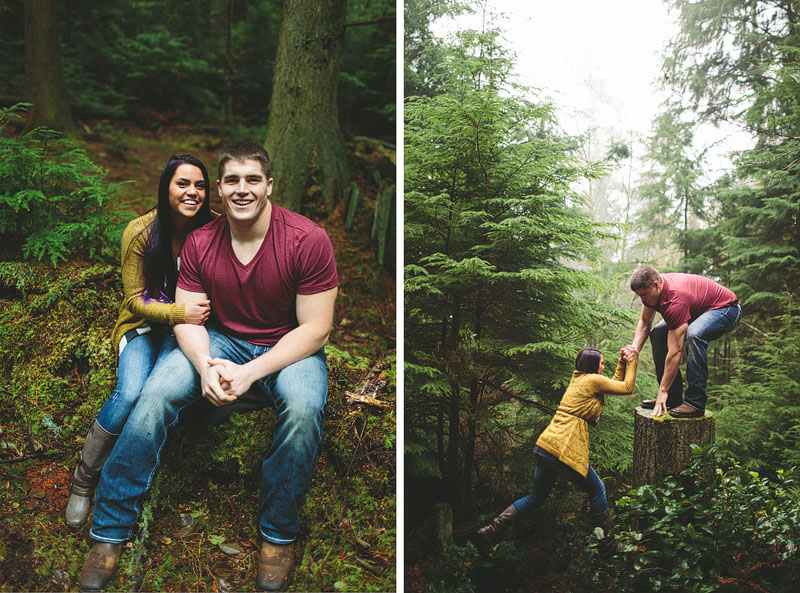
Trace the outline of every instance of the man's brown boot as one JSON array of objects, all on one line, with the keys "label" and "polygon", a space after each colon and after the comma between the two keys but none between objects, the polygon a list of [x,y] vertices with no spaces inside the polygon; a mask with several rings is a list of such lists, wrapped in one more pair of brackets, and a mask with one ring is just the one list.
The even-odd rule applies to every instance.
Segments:
[{"label": "man's brown boot", "polygon": [[486,554],[490,548],[494,545],[502,532],[511,524],[516,521],[519,515],[515,507],[511,504],[485,526],[478,529],[473,540],[481,553]]},{"label": "man's brown boot", "polygon": [[95,420],[90,429],[80,456],[80,461],[73,473],[69,499],[65,511],[65,521],[70,528],[79,529],[84,525],[89,514],[91,503],[91,498],[103,466],[109,455],[118,436],[113,435],[104,430]]},{"label": "man's brown boot", "polygon": [[256,586],[256,591],[279,592],[286,591],[289,586],[291,573],[294,566],[294,543],[281,545],[272,543],[262,539],[259,550]]},{"label": "man's brown boot", "polygon": [[102,542],[95,542],[84,564],[81,575],[79,587],[82,593],[94,593],[103,591],[111,581],[117,569],[122,548],[122,544],[114,544]]}]

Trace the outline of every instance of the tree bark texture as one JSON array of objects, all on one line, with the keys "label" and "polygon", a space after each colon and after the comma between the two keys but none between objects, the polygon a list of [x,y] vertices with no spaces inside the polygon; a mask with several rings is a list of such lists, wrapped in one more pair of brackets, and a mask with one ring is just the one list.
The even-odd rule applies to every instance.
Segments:
[{"label": "tree bark texture", "polygon": [[658,485],[666,476],[680,472],[686,465],[691,457],[691,443],[706,446],[715,442],[715,420],[713,414],[707,411],[703,418],[676,418],[666,415],[657,418],[652,416],[651,411],[638,407],[635,411],[634,432],[634,457],[633,466],[635,487],[647,484]]},{"label": "tree bark texture", "polygon": [[332,210],[336,200],[342,193],[349,173],[346,153],[339,125],[339,114],[337,97],[344,32],[346,0],[283,0],[268,127],[265,145],[273,163],[276,202],[295,211],[300,211],[306,187],[315,185],[320,188],[329,214]]},{"label": "tree bark texture", "polygon": [[26,123],[26,129],[44,126],[58,130],[68,135],[74,135],[76,130],[71,114],[64,80],[60,56],[58,14],[58,3],[54,0],[24,0],[25,55],[25,70],[30,102],[33,104]]},{"label": "tree bark texture", "polygon": [[453,544],[453,513],[451,505],[446,503],[436,503],[434,506],[434,533],[436,545],[439,552],[443,552],[445,549]]}]

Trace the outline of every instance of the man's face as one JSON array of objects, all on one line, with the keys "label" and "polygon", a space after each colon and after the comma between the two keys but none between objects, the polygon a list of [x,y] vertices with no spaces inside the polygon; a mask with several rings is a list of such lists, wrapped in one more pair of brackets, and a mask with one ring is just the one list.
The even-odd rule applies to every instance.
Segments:
[{"label": "man's face", "polygon": [[650,287],[634,291],[640,298],[643,304],[652,308],[658,304],[662,287],[660,282],[654,281]]},{"label": "man's face", "polygon": [[272,191],[273,182],[272,178],[267,179],[264,173],[260,162],[255,160],[238,161],[232,160],[225,164],[222,177],[217,182],[218,191],[229,220],[237,223],[252,224],[259,220],[266,211]]}]

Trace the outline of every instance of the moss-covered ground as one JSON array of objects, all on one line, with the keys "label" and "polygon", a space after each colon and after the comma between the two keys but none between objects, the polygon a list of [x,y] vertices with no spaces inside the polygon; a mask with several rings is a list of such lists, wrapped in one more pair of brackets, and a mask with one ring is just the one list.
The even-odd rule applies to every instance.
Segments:
[{"label": "moss-covered ground", "polygon": [[[67,528],[62,518],[68,494],[69,476],[91,421],[115,386],[115,357],[109,337],[123,293],[117,264],[72,260],[53,268],[48,262],[0,261],[0,591],[76,591],[81,567],[90,546],[87,527],[76,533]],[[381,157],[394,155],[379,146],[353,146],[362,196],[353,231],[345,232],[340,210],[317,220],[330,235],[336,251],[341,285],[328,353],[330,385],[323,448],[304,508],[293,591],[386,591],[395,590],[395,279],[375,262],[375,242],[369,238],[376,190],[371,169]],[[221,426],[186,425],[172,432],[159,476],[149,496],[134,540],[128,544],[110,591],[253,591],[257,556],[256,518],[260,461],[271,439],[273,414],[267,409],[234,417]],[[214,132],[120,130],[102,133],[81,141],[95,162],[109,169],[111,181],[134,181],[123,186],[119,207],[139,214],[154,205],[159,172],[171,153],[191,152],[202,158],[215,180],[215,155],[222,146]],[[391,403],[387,409],[348,404],[345,392],[356,392],[368,378],[380,370],[388,382],[376,396]],[[211,207],[221,208],[215,196]]]}]

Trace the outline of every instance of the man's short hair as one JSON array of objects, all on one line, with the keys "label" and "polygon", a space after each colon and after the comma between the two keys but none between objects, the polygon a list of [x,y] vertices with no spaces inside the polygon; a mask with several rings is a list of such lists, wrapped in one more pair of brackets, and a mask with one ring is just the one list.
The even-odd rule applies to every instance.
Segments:
[{"label": "man's short hair", "polygon": [[267,151],[260,145],[251,141],[241,141],[230,145],[222,151],[219,158],[218,165],[218,180],[222,179],[225,165],[230,161],[243,162],[247,160],[255,160],[260,162],[262,166],[262,170],[265,175],[267,180],[271,178],[271,162]]},{"label": "man's short hair", "polygon": [[662,282],[662,277],[656,269],[648,265],[640,265],[633,273],[630,279],[630,289],[635,292],[639,290],[650,288],[655,281]]}]

